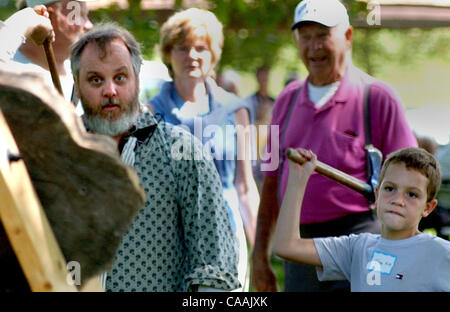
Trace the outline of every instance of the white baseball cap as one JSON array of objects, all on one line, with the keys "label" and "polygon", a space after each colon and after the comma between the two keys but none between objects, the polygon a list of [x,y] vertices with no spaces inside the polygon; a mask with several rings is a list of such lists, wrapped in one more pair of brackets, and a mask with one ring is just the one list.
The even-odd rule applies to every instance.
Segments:
[{"label": "white baseball cap", "polygon": [[301,22],[305,22],[307,21],[319,23],[325,26],[329,27],[333,27],[338,25],[342,23],[349,25],[349,18],[345,6],[338,0],[303,0],[296,6],[294,17],[294,21],[291,27],[291,31],[298,27]]},{"label": "white baseball cap", "polygon": [[[56,2],[60,1],[61,0],[26,0],[27,6],[29,7],[33,7],[37,5],[47,5]],[[81,2],[96,1],[94,0],[77,0],[75,1]]]}]

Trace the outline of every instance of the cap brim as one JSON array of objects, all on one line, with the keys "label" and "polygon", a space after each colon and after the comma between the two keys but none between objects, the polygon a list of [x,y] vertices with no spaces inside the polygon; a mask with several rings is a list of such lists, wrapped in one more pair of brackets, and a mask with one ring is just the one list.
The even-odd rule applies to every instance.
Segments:
[{"label": "cap brim", "polygon": [[310,22],[312,22],[320,24],[327,27],[333,27],[337,25],[328,23],[321,21],[310,19],[304,19],[302,20],[297,22],[293,24],[292,23],[291,30],[293,30],[299,27],[301,23]]}]

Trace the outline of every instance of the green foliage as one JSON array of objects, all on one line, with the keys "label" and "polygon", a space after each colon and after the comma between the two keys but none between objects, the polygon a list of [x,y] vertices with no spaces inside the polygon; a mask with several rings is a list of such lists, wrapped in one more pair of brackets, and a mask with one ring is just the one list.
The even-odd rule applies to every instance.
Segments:
[{"label": "green foliage", "polygon": [[292,37],[289,27],[292,22],[292,16],[298,0],[275,1],[269,0],[254,1],[234,0],[211,0],[212,6],[212,10],[224,25],[225,43],[221,62],[220,66],[229,66],[237,70],[244,71],[254,71],[256,67],[264,64],[271,65],[279,61],[279,55],[278,51],[286,45],[291,43]]},{"label": "green foliage", "polygon": [[0,0],[0,20],[4,21],[5,20],[13,13],[16,11],[15,1],[13,0]]},{"label": "green foliage", "polygon": [[[282,66],[288,70],[299,68],[300,61],[297,55],[285,52],[295,48],[290,27],[298,0],[287,0],[283,1],[265,0],[252,1],[242,0],[211,0],[212,10],[224,24],[225,44],[220,67],[231,67],[239,71],[248,72],[254,72],[255,68],[263,64]],[[432,29],[385,29],[369,28],[367,29],[356,29],[353,44],[353,55],[355,63],[372,75],[376,75],[380,72],[387,69],[390,65],[411,66],[424,59],[437,58],[450,61],[450,28]],[[348,10],[351,21],[360,18],[365,18],[369,13],[366,3],[352,0],[343,0]],[[286,53],[290,57],[285,59]]]},{"label": "green foliage", "polygon": [[99,9],[95,11],[90,11],[90,17],[94,24],[100,22],[109,22],[113,21],[123,26],[127,29],[136,37],[137,41],[141,43],[143,56],[148,59],[153,58],[154,54],[154,49],[159,40],[159,30],[160,26],[156,19],[157,11],[144,11],[140,10],[140,4],[141,0],[128,0],[130,5],[128,10],[120,10],[117,5],[112,5],[106,8]]},{"label": "green foliage", "polygon": [[445,62],[450,61],[450,28],[430,29],[420,29],[414,28],[412,29],[359,29],[355,31],[353,46],[353,58],[356,63],[368,72],[374,75],[384,71],[388,70],[389,66],[398,65],[405,68],[414,66],[420,62],[429,59],[439,59]]}]

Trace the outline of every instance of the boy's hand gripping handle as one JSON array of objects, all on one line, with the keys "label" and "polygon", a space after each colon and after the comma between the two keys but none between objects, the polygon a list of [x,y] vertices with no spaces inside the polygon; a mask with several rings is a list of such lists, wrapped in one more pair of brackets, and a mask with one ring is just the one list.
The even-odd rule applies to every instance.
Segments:
[{"label": "boy's hand gripping handle", "polygon": [[[350,175],[345,173],[322,162],[317,161],[315,171],[335,181],[356,191],[366,196],[373,193],[372,187],[369,184]],[[288,148],[286,152],[286,156],[291,160],[300,164],[303,164],[306,160],[296,149],[292,148]]]}]

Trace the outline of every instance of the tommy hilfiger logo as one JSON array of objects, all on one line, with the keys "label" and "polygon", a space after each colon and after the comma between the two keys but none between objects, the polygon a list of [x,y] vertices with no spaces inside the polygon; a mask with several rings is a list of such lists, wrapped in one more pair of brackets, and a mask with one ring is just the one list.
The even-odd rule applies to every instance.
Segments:
[{"label": "tommy hilfiger logo", "polygon": [[396,274],[396,279],[402,280],[403,279],[403,275],[401,274]]}]

